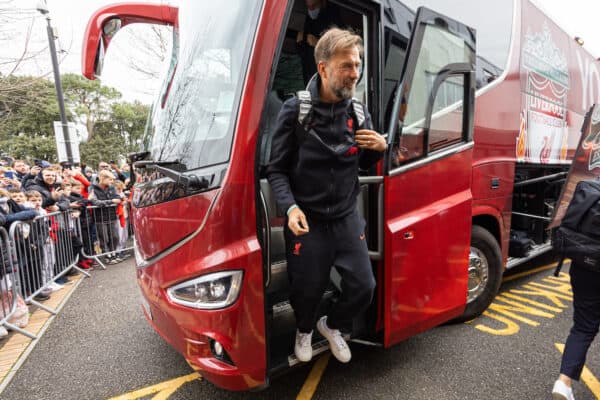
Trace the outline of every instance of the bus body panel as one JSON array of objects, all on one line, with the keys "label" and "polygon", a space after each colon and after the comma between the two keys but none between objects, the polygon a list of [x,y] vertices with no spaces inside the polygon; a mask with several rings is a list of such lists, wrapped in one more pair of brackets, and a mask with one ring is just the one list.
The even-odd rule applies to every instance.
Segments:
[{"label": "bus body panel", "polygon": [[146,207],[132,209],[132,216],[138,228],[134,232],[136,239],[136,248],[143,259],[148,259],[167,249],[195,231],[201,229],[216,195],[218,191],[214,190],[202,194],[161,203]]}]

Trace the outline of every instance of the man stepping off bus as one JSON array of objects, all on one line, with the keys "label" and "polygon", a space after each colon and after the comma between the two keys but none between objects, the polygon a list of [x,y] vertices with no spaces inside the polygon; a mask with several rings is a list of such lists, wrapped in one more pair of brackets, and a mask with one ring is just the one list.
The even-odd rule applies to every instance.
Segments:
[{"label": "man stepping off bus", "polygon": [[[287,224],[285,231],[287,267],[291,286],[290,302],[295,314],[297,326],[294,352],[299,361],[308,362],[312,357],[312,334],[315,322],[320,333],[328,340],[333,354],[341,362],[350,362],[351,352],[339,329],[351,325],[352,319],[367,308],[371,301],[375,284],[364,233],[365,223],[357,211],[356,203],[359,190],[358,171],[370,169],[380,159],[387,146],[385,139],[373,129],[370,115],[362,104],[353,99],[363,52],[362,38],[348,31],[334,28],[322,35],[315,47],[315,58],[318,73],[313,77],[306,90],[284,103],[278,117],[273,137],[272,158],[267,170],[268,178],[280,208],[287,211]],[[335,266],[341,276],[341,298],[332,307],[328,315],[316,322],[318,306],[329,283],[331,266]]]}]

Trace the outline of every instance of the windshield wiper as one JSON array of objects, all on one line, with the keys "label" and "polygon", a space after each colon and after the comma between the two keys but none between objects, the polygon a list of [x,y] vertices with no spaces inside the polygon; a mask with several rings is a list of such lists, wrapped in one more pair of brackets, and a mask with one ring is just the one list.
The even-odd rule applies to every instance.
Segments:
[{"label": "windshield wiper", "polygon": [[187,174],[180,172],[181,170],[185,171],[186,165],[177,160],[154,161],[152,160],[140,160],[133,164],[135,168],[147,168],[156,170],[165,176],[171,179],[179,186],[183,187],[187,191],[191,190],[194,191],[207,189],[210,185],[209,180],[204,177],[199,177],[193,174]]}]

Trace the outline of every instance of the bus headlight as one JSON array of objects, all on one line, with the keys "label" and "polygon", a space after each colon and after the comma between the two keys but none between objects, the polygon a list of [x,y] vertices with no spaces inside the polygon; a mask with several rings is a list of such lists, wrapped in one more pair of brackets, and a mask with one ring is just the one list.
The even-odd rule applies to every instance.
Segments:
[{"label": "bus headlight", "polygon": [[239,270],[213,273],[206,275],[178,284],[167,289],[167,295],[170,301],[174,303],[193,308],[202,309],[218,309],[226,307],[234,303],[237,299],[240,291],[243,275],[243,271]]}]

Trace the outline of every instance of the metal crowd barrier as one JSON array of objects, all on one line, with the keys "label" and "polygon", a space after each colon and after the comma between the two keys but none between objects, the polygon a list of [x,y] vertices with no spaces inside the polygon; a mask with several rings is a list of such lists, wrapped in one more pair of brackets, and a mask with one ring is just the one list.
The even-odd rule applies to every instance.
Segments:
[{"label": "metal crowd barrier", "polygon": [[73,268],[89,277],[89,273],[77,267],[81,245],[78,235],[76,212],[72,211],[56,212],[37,217],[32,221],[17,221],[10,225],[9,235],[16,254],[17,279],[19,292],[27,304],[32,304],[52,314],[56,314],[55,310],[38,302],[35,298],[58,278],[66,274]]},{"label": "metal crowd barrier", "polygon": [[132,236],[130,232],[131,228],[128,216],[129,212],[128,202],[121,205],[91,206],[86,207],[79,217],[79,230],[81,239],[83,243],[82,255],[86,258],[95,260],[104,270],[106,268],[105,264],[115,264],[131,256],[131,251],[133,248]]},{"label": "metal crowd barrier", "polygon": [[8,234],[4,228],[0,226],[0,326],[13,330],[36,340],[35,335],[9,322],[9,320],[15,313],[17,309],[17,303],[18,297],[16,268],[15,256]]}]

